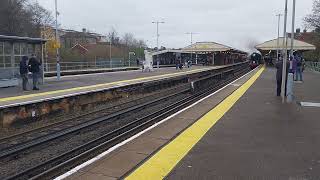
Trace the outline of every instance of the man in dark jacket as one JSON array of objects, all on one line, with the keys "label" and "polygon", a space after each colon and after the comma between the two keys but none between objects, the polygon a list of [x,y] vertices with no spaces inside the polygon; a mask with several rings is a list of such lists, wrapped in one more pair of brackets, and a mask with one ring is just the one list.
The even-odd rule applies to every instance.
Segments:
[{"label": "man in dark jacket", "polygon": [[32,72],[33,82],[33,90],[39,90],[38,85],[38,80],[40,73],[40,67],[41,63],[37,60],[35,54],[32,54],[32,56],[29,60],[28,67],[29,65],[29,71]]},{"label": "man in dark jacket", "polygon": [[[277,88],[277,96],[280,96],[281,94],[282,79],[283,67],[283,61],[281,56],[280,59],[276,64],[277,72],[276,72]],[[287,70],[286,80],[287,82],[288,69],[290,65],[290,63],[289,62],[285,63],[287,64],[287,68],[286,66]],[[286,86],[285,89],[286,91]]]},{"label": "man in dark jacket", "polygon": [[23,56],[20,62],[20,73],[22,80],[22,86],[24,91],[27,91],[28,77],[28,66],[27,64],[28,58],[27,56]]}]

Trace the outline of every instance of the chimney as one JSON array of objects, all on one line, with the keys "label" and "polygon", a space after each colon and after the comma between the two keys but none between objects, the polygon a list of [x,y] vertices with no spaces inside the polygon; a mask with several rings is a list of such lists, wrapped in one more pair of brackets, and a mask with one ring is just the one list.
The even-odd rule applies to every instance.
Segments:
[{"label": "chimney", "polygon": [[86,33],[87,32],[86,28],[83,28],[82,31],[84,33]]}]

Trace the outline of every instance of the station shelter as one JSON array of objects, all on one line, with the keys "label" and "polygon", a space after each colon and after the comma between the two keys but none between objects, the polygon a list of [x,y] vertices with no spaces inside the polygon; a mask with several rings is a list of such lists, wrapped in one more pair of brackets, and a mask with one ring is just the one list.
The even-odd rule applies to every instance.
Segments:
[{"label": "station shelter", "polygon": [[156,65],[157,63],[157,61],[159,61],[160,65],[174,65],[176,61],[179,57],[183,56],[184,53],[180,50],[182,49],[167,49],[165,50],[164,50],[152,52],[153,60],[153,64]]},{"label": "station shelter", "polygon": [[[291,49],[291,38],[287,38],[287,42],[285,44],[285,38],[281,37],[278,39],[276,39],[270,40],[255,46],[255,47],[262,55],[265,61],[269,60],[275,63],[277,56],[277,52],[279,49],[279,53],[284,49],[286,44],[287,44],[288,52],[286,53],[289,53]],[[316,50],[316,48],[314,45],[298,40],[294,39],[293,46],[294,51],[297,52],[304,53],[302,52]]]},{"label": "station shelter", "polygon": [[214,65],[224,65],[236,63],[245,61],[247,58],[247,53],[243,51],[221,44],[213,42],[198,42],[196,43],[181,49],[169,49],[158,51],[152,52],[154,64],[160,61],[160,65],[174,65],[177,59],[181,60],[183,64],[191,59],[193,64]]},{"label": "station shelter", "polygon": [[18,86],[20,77],[19,68],[19,64],[21,60],[22,56],[26,56],[30,57],[32,53],[35,54],[42,65],[42,83],[44,78],[43,68],[44,51],[46,40],[39,38],[22,37],[14,36],[10,36],[0,35],[0,88],[3,87]]},{"label": "station shelter", "polygon": [[[200,64],[213,65],[224,65],[236,63],[245,61],[247,58],[247,53],[245,52],[229,46],[214,42],[198,42],[193,44],[182,49],[182,52],[195,54],[196,59],[196,63]],[[195,63],[195,60],[192,61]]]}]

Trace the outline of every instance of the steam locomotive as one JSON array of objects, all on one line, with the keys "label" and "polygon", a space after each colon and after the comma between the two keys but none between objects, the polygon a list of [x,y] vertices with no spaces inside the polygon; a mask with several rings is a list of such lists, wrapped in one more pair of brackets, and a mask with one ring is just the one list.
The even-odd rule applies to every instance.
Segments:
[{"label": "steam locomotive", "polygon": [[249,58],[250,58],[250,68],[253,69],[260,65],[261,63],[262,65],[262,55],[258,53],[252,53]]}]

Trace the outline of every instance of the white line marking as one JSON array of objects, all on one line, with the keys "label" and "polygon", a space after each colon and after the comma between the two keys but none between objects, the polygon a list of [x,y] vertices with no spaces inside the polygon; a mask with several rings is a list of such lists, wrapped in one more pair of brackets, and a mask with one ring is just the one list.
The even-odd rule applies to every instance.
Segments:
[{"label": "white line marking", "polygon": [[320,103],[304,102],[299,103],[302,105],[300,106],[307,107],[320,107]]},{"label": "white line marking", "polygon": [[232,82],[218,90],[211,94],[201,99],[189,106],[172,115],[157,123],[141,132],[118,144],[114,146],[106,151],[95,157],[72,169],[64,174],[63,174],[53,180],[62,180],[73,174],[77,172],[81,169],[97,161],[115,150],[133,140],[137,138],[143,134],[147,132],[161,124],[165,122],[179,114],[193,107],[203,101],[207,99],[221,91],[227,87],[231,85],[237,81],[241,79],[254,71],[255,69],[251,71]]}]

